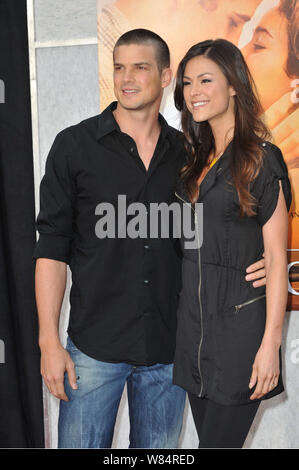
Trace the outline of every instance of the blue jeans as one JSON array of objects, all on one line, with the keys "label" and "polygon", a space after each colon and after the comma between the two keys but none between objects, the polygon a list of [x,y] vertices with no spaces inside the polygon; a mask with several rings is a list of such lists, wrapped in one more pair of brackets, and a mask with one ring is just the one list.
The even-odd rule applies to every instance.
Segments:
[{"label": "blue jeans", "polygon": [[185,391],[172,383],[172,365],[157,364],[153,366],[139,366],[135,367],[126,363],[107,363],[96,360],[80,352],[68,337],[67,348],[75,364],[78,389],[74,391],[69,385],[67,374],[65,378],[65,390],[70,402],[60,401],[60,407],[58,431],[58,448],[110,448],[112,442],[115,422],[120,401],[125,384],[127,383],[127,388],[130,424],[130,448],[176,448],[181,430],[185,403]]}]

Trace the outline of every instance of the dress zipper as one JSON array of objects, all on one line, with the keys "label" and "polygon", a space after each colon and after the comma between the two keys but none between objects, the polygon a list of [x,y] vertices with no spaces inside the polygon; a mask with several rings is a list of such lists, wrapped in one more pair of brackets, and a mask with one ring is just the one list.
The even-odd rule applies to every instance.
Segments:
[{"label": "dress zipper", "polygon": [[[201,388],[198,397],[201,397],[202,392],[203,388],[203,379],[201,371],[200,362],[200,356],[201,348],[203,340],[203,316],[202,312],[201,293],[201,263],[200,250],[198,247],[199,268],[199,283],[198,294],[200,310],[201,330],[201,334],[200,343],[198,349],[198,368],[201,381]],[[185,203],[190,206],[194,213],[195,217],[195,224],[197,233],[198,235],[198,225],[197,214],[190,203],[186,201],[182,198],[175,192],[175,196],[179,199]]]},{"label": "dress zipper", "polygon": [[266,297],[266,294],[263,295],[258,297],[243,303],[238,305],[235,305],[235,314],[237,314],[240,310],[242,308],[245,306],[246,306],[257,301],[258,300],[262,299],[262,298]]}]

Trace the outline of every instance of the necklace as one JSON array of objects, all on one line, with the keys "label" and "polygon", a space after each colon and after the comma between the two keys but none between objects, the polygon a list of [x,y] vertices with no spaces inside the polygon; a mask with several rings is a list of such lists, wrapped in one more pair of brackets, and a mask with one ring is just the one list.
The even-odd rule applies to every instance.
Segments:
[{"label": "necklace", "polygon": [[222,156],[223,152],[222,150],[216,157],[214,157],[209,166],[209,169],[212,168],[212,167],[221,156]]}]

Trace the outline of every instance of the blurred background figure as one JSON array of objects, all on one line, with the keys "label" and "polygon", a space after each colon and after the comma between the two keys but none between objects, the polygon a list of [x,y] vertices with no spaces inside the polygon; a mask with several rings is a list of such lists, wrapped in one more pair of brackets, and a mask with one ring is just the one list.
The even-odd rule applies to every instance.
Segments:
[{"label": "blurred background figure", "polygon": [[[282,0],[277,7],[272,9],[263,16],[256,27],[251,42],[242,50],[257,86],[261,102],[266,114],[267,120],[271,127],[272,133],[276,143],[281,149],[288,164],[289,169],[299,167],[299,146],[298,111],[299,89],[296,97],[295,87],[299,78],[299,5],[297,0]],[[285,119],[284,126],[279,125]]]},{"label": "blurred background figure", "polygon": [[299,111],[298,107],[299,97],[299,6],[298,0],[280,0],[277,5],[261,17],[254,30],[251,41],[242,49],[244,56],[256,83],[261,102],[265,112],[265,119],[271,130],[275,143],[281,150],[288,167],[294,195],[291,210],[292,221],[289,232],[289,247],[299,249],[299,131],[298,127],[299,117]]}]

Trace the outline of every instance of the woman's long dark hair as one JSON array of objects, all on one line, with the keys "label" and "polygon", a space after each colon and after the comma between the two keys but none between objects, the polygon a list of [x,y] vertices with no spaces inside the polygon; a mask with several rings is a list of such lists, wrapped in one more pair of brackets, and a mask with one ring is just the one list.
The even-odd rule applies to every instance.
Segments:
[{"label": "woman's long dark hair", "polygon": [[210,59],[218,65],[226,78],[227,82],[235,90],[236,94],[233,98],[235,102],[235,125],[232,152],[231,166],[232,180],[237,191],[240,203],[240,215],[254,215],[256,202],[249,190],[250,183],[254,180],[262,165],[263,157],[261,142],[270,137],[270,132],[259,116],[262,110],[260,103],[257,97],[256,88],[248,68],[240,51],[235,45],[224,39],[203,41],[191,47],[179,64],[174,95],[176,108],[181,112],[181,121],[185,139],[185,146],[187,153],[187,163],[181,173],[189,198],[194,204],[197,200],[199,192],[197,181],[208,162],[211,151],[215,151],[215,143],[211,128],[207,120],[199,123],[194,121],[191,113],[187,108],[183,95],[185,67],[192,58],[203,56]]}]

